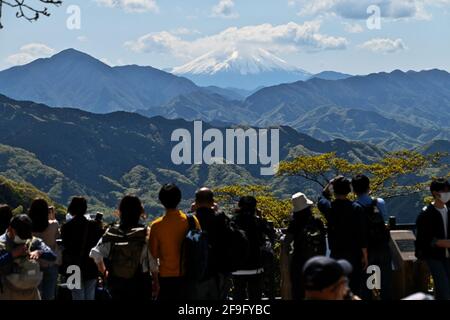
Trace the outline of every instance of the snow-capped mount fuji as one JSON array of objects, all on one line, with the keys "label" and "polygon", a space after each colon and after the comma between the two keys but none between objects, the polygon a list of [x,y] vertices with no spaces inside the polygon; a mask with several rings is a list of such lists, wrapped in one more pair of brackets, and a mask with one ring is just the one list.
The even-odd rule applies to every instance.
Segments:
[{"label": "snow-capped mount fuji", "polygon": [[198,85],[203,86],[217,86],[226,88],[229,87],[251,90],[258,88],[308,79],[311,75],[309,72],[291,65],[284,60],[266,50],[259,48],[255,49],[241,48],[230,48],[215,50],[207,53],[182,66],[176,67],[170,71],[174,74],[185,77],[193,81]]}]

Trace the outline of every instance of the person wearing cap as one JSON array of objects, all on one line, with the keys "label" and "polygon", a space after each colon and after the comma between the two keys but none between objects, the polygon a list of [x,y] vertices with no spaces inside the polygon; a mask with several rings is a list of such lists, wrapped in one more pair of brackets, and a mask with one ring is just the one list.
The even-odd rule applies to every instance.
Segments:
[{"label": "person wearing cap", "polygon": [[[364,210],[349,199],[348,196],[351,192],[351,181],[343,176],[338,176],[329,183],[323,190],[322,196],[319,200],[318,205],[319,210],[323,213],[327,221],[328,242],[330,250],[330,256],[335,259],[344,259],[350,262],[353,267],[353,271],[349,279],[349,284],[352,291],[357,295],[361,295],[364,283],[364,272],[368,265],[368,233],[366,216]],[[334,200],[331,199],[334,193]]]},{"label": "person wearing cap", "polygon": [[32,290],[26,290],[22,291],[16,288],[10,287],[5,281],[5,277],[13,273],[17,264],[27,259],[36,261],[41,259],[51,262],[56,260],[56,254],[40,239],[32,236],[32,220],[26,215],[19,215],[12,218],[9,226],[6,232],[0,236],[0,300],[40,300],[40,295],[38,289],[38,285]]},{"label": "person wearing cap", "polygon": [[231,273],[226,268],[226,256],[225,252],[230,243],[227,238],[229,222],[229,218],[223,213],[217,211],[217,204],[215,203],[213,191],[210,188],[204,187],[196,191],[193,207],[195,215],[201,226],[202,230],[208,234],[208,264],[205,278],[193,285],[193,291],[191,299],[198,300],[211,300],[215,301],[220,300],[225,300],[229,290],[229,284],[231,281]]},{"label": "person wearing cap", "polygon": [[303,275],[305,287],[305,300],[360,300],[357,296],[353,296],[348,286],[348,277],[352,272],[352,266],[347,260],[337,260],[323,256],[316,256],[307,261],[303,269]]},{"label": "person wearing cap", "polygon": [[257,200],[251,196],[244,196],[239,200],[237,214],[232,219],[237,228],[244,231],[247,237],[249,245],[249,253],[246,260],[242,262],[242,268],[233,273],[233,299],[239,301],[247,299],[252,300],[261,300],[263,289],[262,291],[263,274],[264,270],[263,265],[261,248],[266,243],[266,237],[271,237],[271,232],[266,222],[257,215]]},{"label": "person wearing cap", "polygon": [[292,298],[295,300],[302,300],[304,297],[304,287],[301,274],[305,263],[311,258],[315,256],[326,255],[326,232],[323,222],[318,218],[314,216],[312,210],[314,203],[304,194],[300,192],[293,195],[291,199],[293,208],[292,216],[287,231],[287,236],[292,238],[293,246],[293,254],[290,268],[290,272],[292,287]]}]

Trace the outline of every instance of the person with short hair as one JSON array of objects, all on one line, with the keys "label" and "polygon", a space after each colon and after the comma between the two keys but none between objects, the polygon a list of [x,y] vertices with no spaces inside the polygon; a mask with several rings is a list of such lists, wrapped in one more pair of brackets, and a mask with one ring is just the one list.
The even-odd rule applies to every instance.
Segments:
[{"label": "person with short hair", "polygon": [[193,207],[195,210],[195,215],[198,220],[203,231],[207,233],[208,245],[209,244],[207,273],[206,277],[198,283],[194,284],[194,298],[197,300],[225,300],[229,289],[230,273],[224,270],[226,263],[226,246],[230,245],[227,236],[229,221],[228,217],[223,213],[218,211],[217,204],[215,203],[213,190],[204,187],[196,191],[195,200]]},{"label": "person with short hair", "polygon": [[353,296],[348,286],[348,278],[352,271],[352,266],[347,260],[337,260],[323,256],[316,256],[307,261],[303,269],[303,279],[305,286],[305,300],[359,300],[359,297]]},{"label": "person with short hair", "polygon": [[68,213],[72,218],[62,226],[61,231],[62,244],[64,249],[62,255],[62,269],[64,275],[70,265],[74,265],[79,266],[81,271],[81,288],[71,290],[73,300],[95,300],[95,292],[98,274],[97,266],[89,256],[90,249],[95,246],[103,234],[103,231],[99,228],[97,223],[89,220],[85,217],[88,208],[87,201],[83,196],[77,196],[72,198],[68,208]]},{"label": "person with short hair", "polygon": [[241,268],[233,273],[233,296],[234,300],[241,301],[246,299],[253,300],[261,300],[263,292],[262,286],[264,267],[263,269],[262,253],[261,249],[265,242],[267,236],[271,237],[271,230],[269,230],[267,223],[257,215],[257,200],[252,196],[244,196],[239,199],[237,213],[232,219],[237,228],[245,232],[248,240],[249,250],[247,257],[242,263]]},{"label": "person with short hair", "polygon": [[[32,221],[32,226],[33,236],[37,237],[43,240],[47,246],[49,246],[53,252],[58,253],[58,248],[57,241],[60,237],[60,230],[59,223],[55,220],[50,220],[49,213],[50,215],[50,208],[46,200],[41,198],[36,198],[32,203],[29,210],[28,215]],[[42,300],[55,300],[59,266],[58,266],[57,262],[59,262],[59,256],[57,260],[51,262],[44,260],[39,260],[40,266],[43,273],[43,279],[39,288]]]},{"label": "person with short hair", "polygon": [[51,262],[56,261],[56,254],[39,238],[33,237],[32,232],[32,221],[28,216],[22,214],[13,217],[6,232],[0,236],[0,300],[42,300],[38,289],[42,279],[42,273],[39,266],[38,260],[45,260]]},{"label": "person with short hair", "polygon": [[[353,267],[353,271],[350,277],[350,287],[355,294],[360,295],[364,284],[363,271],[368,267],[367,242],[367,224],[364,212],[361,207],[354,204],[348,197],[351,192],[351,181],[343,176],[338,176],[332,180],[324,189],[318,203],[318,208],[324,215],[327,221],[328,240],[330,252],[330,256],[335,259],[344,259],[350,262]],[[332,194],[334,194],[334,200],[332,200]]]},{"label": "person with short hair", "polygon": [[[389,246],[390,238],[390,234],[386,224],[388,217],[386,206],[384,199],[378,198],[372,198],[370,195],[370,179],[365,175],[361,174],[353,177],[352,182],[353,191],[357,198],[355,202],[355,206],[360,206],[366,216],[368,235],[368,265],[375,265],[379,267],[381,272],[381,283],[380,296],[382,300],[389,300],[393,298],[391,292],[392,288],[391,284],[392,280],[392,262],[391,251]],[[361,296],[366,300],[373,298],[372,292],[365,287]]]},{"label": "person with short hair", "polygon": [[450,201],[450,184],[444,177],[433,181],[430,186],[430,191],[433,197],[433,201],[430,205],[426,206],[418,216],[416,222],[416,254],[417,258],[425,260],[429,268],[434,281],[435,296],[437,300],[450,300],[450,252],[449,254],[450,245],[449,209],[446,204]]},{"label": "person with short hair", "polygon": [[[181,190],[174,184],[164,184],[160,190],[159,195],[159,199],[165,210],[165,214],[152,222],[150,230],[149,243],[151,255],[155,258],[159,260],[159,272],[155,274],[153,278],[154,282],[154,295],[158,297],[158,300],[181,300],[191,297],[186,297],[187,284],[181,266],[181,255],[183,247],[183,243],[189,229],[189,225],[188,216],[178,208],[182,198]],[[194,220],[197,228],[200,229],[200,225],[197,218],[194,215]]]},{"label": "person with short hair", "polygon": [[[119,207],[120,223],[110,227],[91,251],[90,256],[96,263],[99,271],[103,276],[113,300],[151,300],[152,296],[152,284],[151,273],[156,273],[158,268],[156,260],[149,253],[147,238],[149,232],[148,228],[140,223],[141,219],[145,212],[142,203],[138,197],[131,195],[127,195],[120,202]],[[109,263],[104,263],[106,258]]]}]

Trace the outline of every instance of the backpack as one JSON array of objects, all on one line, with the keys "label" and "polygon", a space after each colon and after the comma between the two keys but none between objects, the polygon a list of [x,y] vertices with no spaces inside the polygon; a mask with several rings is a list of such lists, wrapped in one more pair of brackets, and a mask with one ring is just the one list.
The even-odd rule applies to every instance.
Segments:
[{"label": "backpack", "polygon": [[224,248],[223,257],[223,271],[231,273],[239,270],[244,267],[244,262],[246,261],[249,251],[249,242],[245,232],[239,229],[235,224],[228,220],[226,228],[226,238],[227,244]]},{"label": "backpack", "polygon": [[113,226],[108,229],[103,237],[102,241],[105,243],[111,243],[111,250],[108,259],[110,264],[109,268],[112,276],[125,279],[131,279],[136,275],[141,265],[141,256],[143,248],[146,243],[147,229],[146,227],[140,227],[134,228],[127,232],[123,231],[118,226]]},{"label": "backpack", "polygon": [[357,203],[363,208],[366,215],[368,235],[368,248],[379,248],[384,246],[388,244],[390,236],[389,230],[386,226],[382,215],[378,208],[378,199],[372,199],[372,203],[368,206],[365,206],[358,202]]},{"label": "backpack", "polygon": [[[7,274],[4,278],[5,284],[15,290],[25,291],[30,290],[37,289],[43,278],[43,274],[40,269],[39,262],[34,260],[32,260],[27,257],[19,257],[14,260],[14,264],[13,268],[12,273]],[[27,241],[26,245],[30,250],[35,240],[35,238]],[[7,249],[5,243],[0,243],[0,249],[5,250]]]},{"label": "backpack", "polygon": [[[294,247],[294,254],[300,256],[306,261],[313,257],[326,254],[326,237],[324,229],[315,218],[311,218],[309,222],[305,226],[303,234],[301,235],[301,239],[299,248]],[[294,242],[294,244],[298,242]]]},{"label": "backpack", "polygon": [[208,266],[208,257],[209,245],[207,235],[206,233],[196,227],[195,219],[193,215],[187,215],[189,227],[182,246],[181,261],[181,270],[188,280],[195,282],[202,280],[206,277]]}]

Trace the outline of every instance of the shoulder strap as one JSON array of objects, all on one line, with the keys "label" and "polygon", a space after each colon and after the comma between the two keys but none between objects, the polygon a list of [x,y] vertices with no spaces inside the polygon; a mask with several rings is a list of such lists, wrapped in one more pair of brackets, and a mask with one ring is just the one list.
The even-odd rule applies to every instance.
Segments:
[{"label": "shoulder strap", "polygon": [[197,229],[195,220],[194,216],[190,214],[186,214],[188,222],[189,227],[189,231],[195,230]]}]

